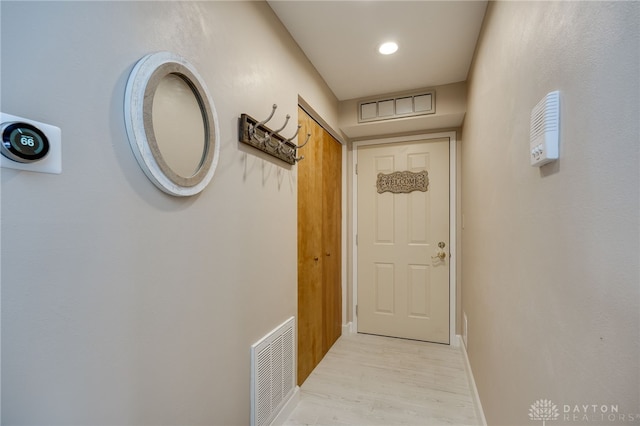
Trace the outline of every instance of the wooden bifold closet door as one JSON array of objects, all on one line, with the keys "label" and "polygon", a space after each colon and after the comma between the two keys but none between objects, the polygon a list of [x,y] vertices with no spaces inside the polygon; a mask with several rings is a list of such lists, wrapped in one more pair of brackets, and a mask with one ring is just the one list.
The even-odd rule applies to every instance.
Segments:
[{"label": "wooden bifold closet door", "polygon": [[298,342],[297,383],[302,384],[335,342],[341,336],[342,318],[341,261],[341,171],[342,155],[341,144],[309,116],[303,109],[299,108],[300,141],[304,141],[307,133],[312,133],[309,143],[297,153],[305,158],[297,164],[298,184]]}]

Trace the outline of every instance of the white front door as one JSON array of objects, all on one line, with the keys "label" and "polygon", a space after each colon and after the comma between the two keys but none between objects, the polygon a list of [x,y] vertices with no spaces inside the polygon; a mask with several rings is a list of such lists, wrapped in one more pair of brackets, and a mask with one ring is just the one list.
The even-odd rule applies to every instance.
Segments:
[{"label": "white front door", "polygon": [[[449,342],[449,138],[395,144],[362,146],[357,148],[357,274],[358,332],[444,343]],[[402,193],[416,181],[424,183],[424,170],[428,181],[425,192],[420,189]],[[422,176],[405,173],[391,175],[395,172],[422,172]]]}]

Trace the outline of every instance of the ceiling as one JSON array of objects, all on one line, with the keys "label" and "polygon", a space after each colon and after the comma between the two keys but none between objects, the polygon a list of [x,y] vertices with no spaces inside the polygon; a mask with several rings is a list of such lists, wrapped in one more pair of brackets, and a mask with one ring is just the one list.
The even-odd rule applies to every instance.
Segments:
[{"label": "ceiling", "polygon": [[[442,85],[466,80],[487,4],[486,0],[476,1],[292,1],[267,0],[270,6],[340,101],[345,100]],[[377,46],[388,39],[398,42],[399,50],[394,55],[384,56],[377,52]]]}]

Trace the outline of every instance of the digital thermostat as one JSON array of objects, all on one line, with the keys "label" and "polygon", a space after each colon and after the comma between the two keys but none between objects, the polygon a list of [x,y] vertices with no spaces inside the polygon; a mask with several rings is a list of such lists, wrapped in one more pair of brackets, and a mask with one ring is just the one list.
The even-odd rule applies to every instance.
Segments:
[{"label": "digital thermostat", "polygon": [[47,124],[8,114],[0,113],[0,131],[1,135],[0,152],[1,167],[7,168],[57,174],[61,173],[61,132],[60,128]]},{"label": "digital thermostat", "polygon": [[50,146],[48,139],[45,134],[36,127],[30,124],[22,122],[12,122],[8,123],[3,123],[1,128],[2,136],[2,144],[0,147],[2,155],[14,161],[22,163],[30,163],[41,160],[48,154]]}]

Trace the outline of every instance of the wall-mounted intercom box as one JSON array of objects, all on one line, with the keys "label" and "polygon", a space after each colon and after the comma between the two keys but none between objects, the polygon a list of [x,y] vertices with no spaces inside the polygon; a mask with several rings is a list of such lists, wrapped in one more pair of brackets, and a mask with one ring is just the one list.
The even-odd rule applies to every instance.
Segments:
[{"label": "wall-mounted intercom box", "polygon": [[558,90],[547,94],[533,109],[531,115],[530,140],[530,162],[531,166],[538,167],[558,159],[559,155],[560,109],[560,95]]},{"label": "wall-mounted intercom box", "polygon": [[60,174],[62,170],[61,163],[62,154],[61,141],[61,129],[55,126],[33,120],[4,113],[0,113],[0,129],[1,133],[0,158],[0,167],[9,168],[34,172]]}]

